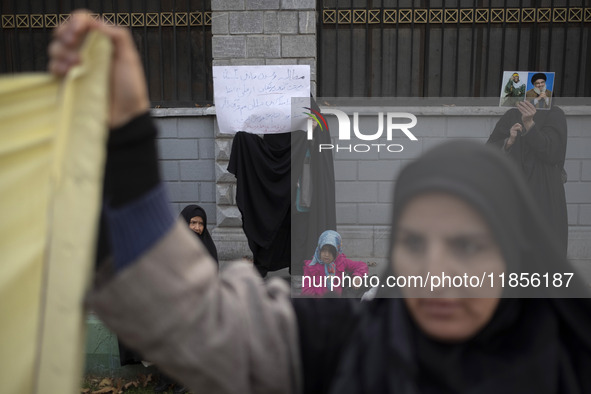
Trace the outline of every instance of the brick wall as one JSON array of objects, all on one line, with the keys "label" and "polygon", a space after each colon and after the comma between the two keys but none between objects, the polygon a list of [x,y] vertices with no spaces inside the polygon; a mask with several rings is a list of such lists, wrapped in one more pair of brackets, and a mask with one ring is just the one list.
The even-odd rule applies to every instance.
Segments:
[{"label": "brick wall", "polygon": [[[484,143],[505,109],[501,108],[486,108],[478,114],[461,113],[457,108],[452,112],[442,114],[427,110],[416,109],[409,111],[417,115],[418,123],[412,130],[419,141],[411,141],[405,138],[395,138],[390,142],[404,145],[404,151],[397,153],[379,152],[357,153],[341,150],[334,155],[335,161],[337,220],[344,239],[355,239],[349,253],[360,258],[370,256],[381,262],[387,253],[388,229],[394,183],[398,173],[406,163],[430,148],[446,140],[458,138],[471,139]],[[591,133],[587,126],[591,120],[591,112],[584,113],[577,108],[564,108],[567,113],[568,132],[567,157],[565,168],[568,174],[568,181],[565,186],[569,224],[569,258],[587,270],[591,280]],[[377,117],[373,116],[359,121],[370,130],[377,130]],[[337,129],[336,117],[326,117],[333,130]]]},{"label": "brick wall", "polygon": [[215,141],[213,129],[214,116],[204,116],[207,111],[186,111],[189,115],[183,114],[183,110],[174,109],[170,110],[153,110],[159,133],[157,144],[160,157],[160,170],[171,199],[173,212],[178,213],[188,204],[198,204],[204,208],[208,216],[208,225],[216,225],[216,209],[214,163],[214,147]]},{"label": "brick wall", "polygon": [[[417,115],[418,123],[412,130],[419,140],[414,143],[405,138],[395,138],[392,142],[404,145],[404,151],[393,155],[383,152],[364,155],[361,161],[359,155],[342,150],[335,152],[335,169],[337,200],[337,221],[345,242],[345,252],[352,257],[382,261],[387,252],[393,181],[404,165],[431,147],[450,138],[470,138],[483,143],[504,111],[499,108],[484,108],[474,113],[467,113],[459,108],[434,113],[411,111]],[[250,253],[241,229],[240,215],[235,205],[234,176],[226,172],[231,146],[231,138],[221,138],[216,134],[215,113],[213,108],[208,110],[196,109],[153,109],[161,132],[158,144],[161,156],[161,169],[172,199],[173,208],[177,213],[188,203],[198,203],[204,206],[223,260],[234,259]],[[591,133],[587,126],[591,121],[591,111],[565,107],[569,132],[566,167],[569,177],[566,188],[570,230],[569,257],[591,273]],[[374,122],[377,130],[377,119],[367,118],[368,131]],[[327,120],[334,123],[335,117],[329,116]]]}]

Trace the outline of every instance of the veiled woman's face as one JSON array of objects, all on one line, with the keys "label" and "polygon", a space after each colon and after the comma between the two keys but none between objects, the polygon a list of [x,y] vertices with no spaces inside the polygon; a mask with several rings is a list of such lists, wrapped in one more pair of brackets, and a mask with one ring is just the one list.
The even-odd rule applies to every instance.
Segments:
[{"label": "veiled woman's face", "polygon": [[[491,319],[497,307],[502,290],[499,286],[490,287],[490,278],[498,278],[499,274],[505,271],[506,266],[499,247],[482,216],[469,205],[458,198],[446,193],[427,193],[414,198],[406,205],[398,223],[393,250],[393,268],[397,276],[406,276],[419,275],[426,279],[428,274],[430,280],[426,288],[419,289],[408,287],[402,289],[407,307],[413,319],[426,334],[441,341],[452,342],[467,340],[481,330]],[[444,280],[445,276],[449,276],[451,285],[430,287],[437,284],[437,277]],[[483,287],[478,286],[476,276],[479,280],[486,279]]]},{"label": "veiled woman's face", "polygon": [[202,235],[204,228],[204,222],[203,218],[199,216],[192,217],[189,223],[189,228],[196,233],[200,235]]}]

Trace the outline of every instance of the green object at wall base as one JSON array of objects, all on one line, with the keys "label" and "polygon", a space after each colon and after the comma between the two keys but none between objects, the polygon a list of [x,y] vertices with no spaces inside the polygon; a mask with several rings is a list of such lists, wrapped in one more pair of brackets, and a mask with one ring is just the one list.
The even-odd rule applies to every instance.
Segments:
[{"label": "green object at wall base", "polygon": [[86,320],[87,331],[86,336],[86,363],[84,371],[84,375],[89,375],[109,377],[115,377],[132,378],[140,374],[147,374],[154,373],[155,367],[145,367],[141,364],[121,366],[120,363],[117,336],[110,331],[100,320],[97,316],[92,313],[88,313]]}]

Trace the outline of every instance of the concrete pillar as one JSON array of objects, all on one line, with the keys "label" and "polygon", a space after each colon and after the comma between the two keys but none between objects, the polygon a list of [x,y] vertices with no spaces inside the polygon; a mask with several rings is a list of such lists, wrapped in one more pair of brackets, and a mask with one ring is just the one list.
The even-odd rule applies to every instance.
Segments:
[{"label": "concrete pillar", "polygon": [[[312,0],[212,0],[212,50],[214,66],[241,65],[283,65],[305,64],[311,66],[311,91],[315,96],[316,86],[316,2]],[[223,244],[228,241],[228,250],[238,253],[236,245],[239,240],[234,232],[241,232],[241,217],[236,205],[236,186],[234,176],[226,171],[231,150],[232,136],[220,134],[216,122],[215,126],[215,174],[216,184],[217,228],[214,237],[217,243]],[[248,251],[245,238],[243,238],[244,245]]]}]

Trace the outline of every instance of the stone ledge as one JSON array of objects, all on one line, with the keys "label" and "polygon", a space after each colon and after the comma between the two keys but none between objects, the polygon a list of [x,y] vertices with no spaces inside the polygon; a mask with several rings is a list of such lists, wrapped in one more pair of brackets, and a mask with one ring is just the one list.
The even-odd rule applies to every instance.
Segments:
[{"label": "stone ledge", "polygon": [[164,117],[186,117],[209,116],[216,115],[215,106],[212,105],[208,107],[192,108],[152,108],[150,111],[151,116],[159,118]]},{"label": "stone ledge", "polygon": [[[372,261],[377,262],[377,267],[370,267],[370,273],[378,275],[384,270],[388,262],[386,257],[388,253],[390,232],[390,226],[358,226],[347,225],[338,226],[337,230],[343,238],[343,248],[348,257],[355,260]],[[239,260],[244,256],[252,256],[245,234],[241,227],[218,227],[212,231],[212,236],[217,247],[220,260],[227,261]],[[569,230],[569,258],[573,264],[581,273],[587,283],[591,283],[591,228],[575,227]]]},{"label": "stone ledge", "polygon": [[[390,241],[390,226],[370,226],[345,225],[336,227],[343,239],[343,247],[348,257],[385,263]],[[571,227],[569,234],[569,258],[579,266],[586,265],[591,273],[591,227]],[[228,260],[241,257],[246,254],[250,254],[247,243],[246,237],[241,227],[218,227],[211,232],[215,242],[229,247],[233,250],[242,250],[240,254],[225,253],[223,259]],[[365,248],[355,248],[357,242]],[[233,245],[237,243],[241,245],[238,249]],[[223,249],[218,245],[219,252]]]},{"label": "stone ledge", "polygon": [[[399,112],[411,112],[416,115],[431,116],[502,116],[508,108],[489,105],[476,106],[472,107],[464,106],[439,106],[419,107],[415,106],[395,107],[375,106],[363,107],[363,111],[358,111],[359,108],[347,106],[338,108],[346,113],[351,114],[358,112],[362,114],[374,115],[387,109]],[[215,105],[207,107],[193,108],[152,108],[150,112],[153,117],[186,117],[209,116],[216,115]],[[591,106],[582,105],[580,106],[561,106],[567,116],[591,116]],[[395,99],[400,101],[400,98]]]},{"label": "stone ledge", "polygon": [[[337,231],[341,234],[343,241],[343,248],[345,253],[349,258],[370,261],[376,261],[380,269],[386,265],[389,245],[390,241],[390,226],[374,226],[344,225],[337,227]],[[571,226],[569,230],[569,242],[568,255],[569,259],[581,272],[585,276],[585,280],[591,284],[591,227],[573,227]]]},{"label": "stone ledge", "polygon": [[[361,115],[375,115],[386,110],[390,112],[409,112],[415,115],[428,116],[501,116],[507,111],[507,107],[501,107],[488,105],[476,106],[433,105],[427,106],[387,106],[383,105],[367,106],[340,106],[335,102],[334,107],[350,115],[357,111]],[[567,116],[591,116],[591,106],[560,106]],[[326,106],[320,105],[321,110]],[[397,102],[402,99],[396,98]]]}]

